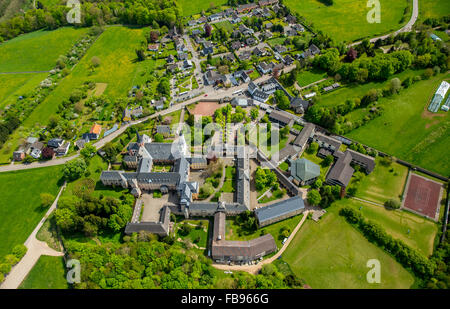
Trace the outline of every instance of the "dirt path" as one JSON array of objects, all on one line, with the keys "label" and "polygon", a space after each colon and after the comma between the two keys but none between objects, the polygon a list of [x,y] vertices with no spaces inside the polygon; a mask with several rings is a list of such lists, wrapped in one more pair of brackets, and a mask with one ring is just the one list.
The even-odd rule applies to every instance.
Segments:
[{"label": "dirt path", "polygon": [[25,246],[29,249],[26,254],[19,263],[15,265],[5,279],[5,280],[0,287],[0,289],[17,289],[23,281],[39,259],[41,255],[54,256],[64,256],[64,253],[56,251],[50,248],[47,243],[36,239],[37,234],[44,223],[49,216],[56,208],[58,200],[66,185],[64,184],[54,202],[47,212],[25,242]]},{"label": "dirt path", "polygon": [[310,211],[305,211],[303,217],[291,234],[283,246],[275,255],[270,258],[266,259],[262,261],[256,265],[231,265],[215,264],[211,264],[216,268],[222,270],[240,271],[244,271],[248,272],[252,274],[257,274],[261,269],[263,265],[271,263],[280,257],[287,248],[294,237],[303,224],[307,217]]}]

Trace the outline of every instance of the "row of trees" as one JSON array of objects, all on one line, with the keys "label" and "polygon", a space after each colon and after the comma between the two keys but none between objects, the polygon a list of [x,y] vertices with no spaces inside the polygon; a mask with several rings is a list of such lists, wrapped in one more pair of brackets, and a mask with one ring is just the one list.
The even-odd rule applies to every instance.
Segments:
[{"label": "row of trees", "polygon": [[25,245],[21,244],[20,245],[16,245],[11,251],[11,253],[7,255],[0,259],[0,282],[1,284],[4,280],[5,276],[11,271],[12,267],[18,263],[26,253],[27,252],[27,248]]},{"label": "row of trees", "polygon": [[373,242],[394,256],[398,262],[402,264],[405,267],[410,269],[421,278],[428,278],[433,275],[436,265],[430,261],[416,250],[408,246],[402,241],[394,238],[386,233],[386,231],[378,224],[369,220],[366,220],[359,211],[349,207],[345,207],[340,210],[339,214],[345,218],[350,223],[358,228],[370,242]]},{"label": "row of trees", "polygon": [[188,249],[181,243],[174,243],[173,240],[167,239],[160,243],[155,235],[141,233],[123,237],[127,241],[122,244],[111,243],[103,245],[84,243],[71,242],[66,245],[70,258],[80,260],[83,271],[81,275],[81,283],[74,284],[76,289],[91,289],[95,288],[110,289],[136,289],[140,288],[151,289],[161,288],[166,289],[181,289],[216,288],[230,289],[281,288],[301,288],[302,282],[294,275],[283,275],[274,264],[265,265],[257,276],[242,272],[237,272],[225,277],[216,275],[216,271],[211,265],[213,261],[193,250]]},{"label": "row of trees", "polygon": [[[94,3],[86,1],[82,2],[81,7],[81,23],[75,25],[89,27],[95,25],[113,24],[118,23],[145,26],[143,25],[164,26],[171,27],[177,24],[181,25],[182,15],[182,10],[176,0],[158,1],[160,0],[129,0],[121,2],[110,0]],[[29,10],[15,17],[0,24],[0,43],[4,40],[8,40],[21,34],[44,28],[53,29],[60,27],[69,25],[66,16],[70,9],[64,5],[54,5],[47,7],[40,5],[38,9]]]}]

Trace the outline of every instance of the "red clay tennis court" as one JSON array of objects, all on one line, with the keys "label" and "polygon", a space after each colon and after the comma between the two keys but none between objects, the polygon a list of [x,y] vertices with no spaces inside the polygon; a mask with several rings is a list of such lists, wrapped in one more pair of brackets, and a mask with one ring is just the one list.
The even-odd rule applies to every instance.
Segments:
[{"label": "red clay tennis court", "polygon": [[404,207],[418,213],[433,219],[435,219],[438,209],[439,205],[439,201],[441,189],[441,184],[431,180],[415,174],[411,174],[404,203]]},{"label": "red clay tennis court", "polygon": [[219,108],[220,108],[220,104],[216,102],[199,102],[191,112],[193,115],[202,116],[210,116],[214,115],[215,110]]}]

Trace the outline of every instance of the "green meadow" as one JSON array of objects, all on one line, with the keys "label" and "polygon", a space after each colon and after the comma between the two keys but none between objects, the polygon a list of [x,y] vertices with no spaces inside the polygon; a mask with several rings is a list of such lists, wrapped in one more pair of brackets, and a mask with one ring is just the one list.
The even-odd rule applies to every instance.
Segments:
[{"label": "green meadow", "polygon": [[89,28],[77,28],[65,27],[52,31],[48,31],[42,30],[22,35],[6,42],[0,45],[0,72],[14,72],[37,71],[47,71],[54,68],[56,61],[59,56],[67,53],[77,40],[84,36],[87,32]]},{"label": "green meadow", "polygon": [[406,181],[408,173],[408,168],[395,162],[392,163],[391,166],[385,166],[380,163],[380,156],[376,160],[376,166],[372,173],[362,178],[362,179],[358,186],[358,190],[355,196],[363,199],[381,204],[390,199],[395,199],[400,201]]},{"label": "green meadow", "polygon": [[344,206],[348,206],[361,211],[364,217],[378,223],[393,237],[401,240],[411,247],[418,250],[425,256],[431,255],[433,251],[435,237],[439,227],[432,221],[406,211],[400,210],[387,210],[386,208],[363,202],[351,199],[345,199],[337,202],[332,206],[335,207],[340,208]]},{"label": "green meadow", "polygon": [[423,19],[430,18],[438,18],[450,15],[450,2],[446,0],[419,0],[419,18],[425,20]]},{"label": "green meadow", "polygon": [[441,112],[433,114],[426,111],[429,103],[442,80],[450,77],[450,74],[440,74],[427,80],[421,81],[414,84],[400,93],[389,98],[381,98],[378,103],[384,107],[384,111],[382,115],[372,120],[363,126],[346,134],[351,138],[394,156],[446,176],[450,175],[450,157],[441,155],[446,152],[450,143],[450,114]]},{"label": "green meadow", "polygon": [[190,16],[201,12],[210,8],[212,2],[215,6],[219,6],[227,4],[227,0],[213,0],[209,1],[203,0],[179,0],[178,2],[179,4],[182,8],[183,12],[183,16]]},{"label": "green meadow", "polygon": [[367,6],[367,0],[335,0],[333,5],[327,6],[318,0],[285,0],[283,3],[303,16],[318,29],[328,34],[337,41],[353,41],[369,37],[373,37],[398,30],[410,19],[411,13],[406,17],[404,22],[400,23],[404,14],[405,9],[411,0],[380,0],[381,6],[381,23],[368,23],[366,16],[370,10]]},{"label": "green meadow", "polygon": [[48,73],[38,73],[34,74],[0,74],[0,109],[2,109],[8,105],[15,102],[21,95],[28,93],[38,86],[41,81],[45,79]]},{"label": "green meadow", "polygon": [[28,275],[20,285],[19,289],[69,289],[65,273],[65,265],[63,257],[41,256],[37,262]]},{"label": "green meadow", "polygon": [[[305,280],[307,284],[313,288],[348,289],[410,288],[414,282],[414,277],[389,255],[379,248],[366,240],[362,234],[346,222],[344,218],[338,215],[338,207],[331,206],[323,217],[317,223],[308,219],[297,233],[287,249],[283,254],[283,260],[287,262],[295,274]],[[366,275],[369,269],[365,264],[371,259],[378,259],[381,264],[381,284],[371,284],[367,282]]]},{"label": "green meadow", "polygon": [[0,257],[8,254],[13,247],[18,244],[23,244],[33,230],[42,218],[47,210],[41,207],[40,193],[48,193],[52,194],[56,197],[61,185],[62,187],[61,178],[62,174],[61,172],[62,166],[41,168],[11,172],[0,173],[0,194],[2,202],[0,204],[0,216],[1,220],[0,229]]}]

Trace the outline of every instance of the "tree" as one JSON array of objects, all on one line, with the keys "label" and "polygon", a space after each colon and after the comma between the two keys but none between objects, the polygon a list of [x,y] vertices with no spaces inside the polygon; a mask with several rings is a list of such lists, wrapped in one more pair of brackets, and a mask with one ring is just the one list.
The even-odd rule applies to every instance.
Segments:
[{"label": "tree", "polygon": [[84,147],[80,152],[80,153],[83,157],[86,160],[84,161],[89,161],[95,154],[97,150],[95,146],[90,143],[86,143]]},{"label": "tree", "polygon": [[254,107],[250,110],[250,116],[252,120],[256,120],[257,119],[259,115],[258,108]]},{"label": "tree", "polygon": [[99,67],[101,63],[101,61],[99,57],[95,56],[94,55],[91,59],[91,63],[93,67]]},{"label": "tree", "polygon": [[144,61],[146,57],[145,58],[145,53],[144,49],[140,48],[141,49],[137,49],[135,50],[137,57],[138,61]]},{"label": "tree", "polygon": [[400,82],[399,78],[392,78],[390,84],[390,91],[393,93],[398,93],[400,91],[401,87],[401,80]]},{"label": "tree", "polygon": [[319,145],[318,143],[314,142],[312,142],[308,148],[307,151],[310,154],[314,154],[318,151]]},{"label": "tree", "polygon": [[169,96],[170,94],[170,84],[168,79],[164,77],[162,77],[157,87],[157,89],[161,94]]},{"label": "tree", "polygon": [[329,156],[326,156],[323,162],[323,165],[326,166],[330,166],[333,161],[334,161],[334,157],[331,155],[327,155]]},{"label": "tree", "polygon": [[79,158],[65,163],[63,170],[63,173],[64,177],[68,180],[75,180],[81,177],[86,171],[87,165],[86,167],[86,163],[83,158]]},{"label": "tree", "polygon": [[397,200],[392,199],[388,200],[384,203],[384,205],[386,208],[395,209],[399,209],[401,207],[401,203]]},{"label": "tree", "polygon": [[320,191],[313,189],[315,190],[310,190],[307,194],[307,200],[310,205],[316,206],[320,204],[321,200],[321,196],[319,192]]},{"label": "tree", "polygon": [[150,37],[150,42],[154,43],[157,42],[158,38],[159,38],[159,34],[158,31],[153,31],[155,30],[151,31],[150,30],[149,39]]},{"label": "tree", "polygon": [[158,143],[162,143],[164,140],[164,136],[160,133],[156,133],[154,136],[154,141]]},{"label": "tree", "polygon": [[283,110],[289,109],[290,105],[289,99],[286,95],[282,90],[277,90],[274,95],[277,102],[277,107]]},{"label": "tree", "polygon": [[55,199],[55,198],[52,194],[46,193],[42,193],[40,194],[41,204],[42,208],[46,208],[50,207]]},{"label": "tree", "polygon": [[212,28],[210,24],[208,23],[206,23],[204,27],[205,32],[205,36],[208,37],[210,37],[211,36]]},{"label": "tree", "polygon": [[354,62],[352,61],[356,60],[357,56],[357,51],[351,47],[350,48],[347,53],[346,56],[346,60],[349,62]]}]

